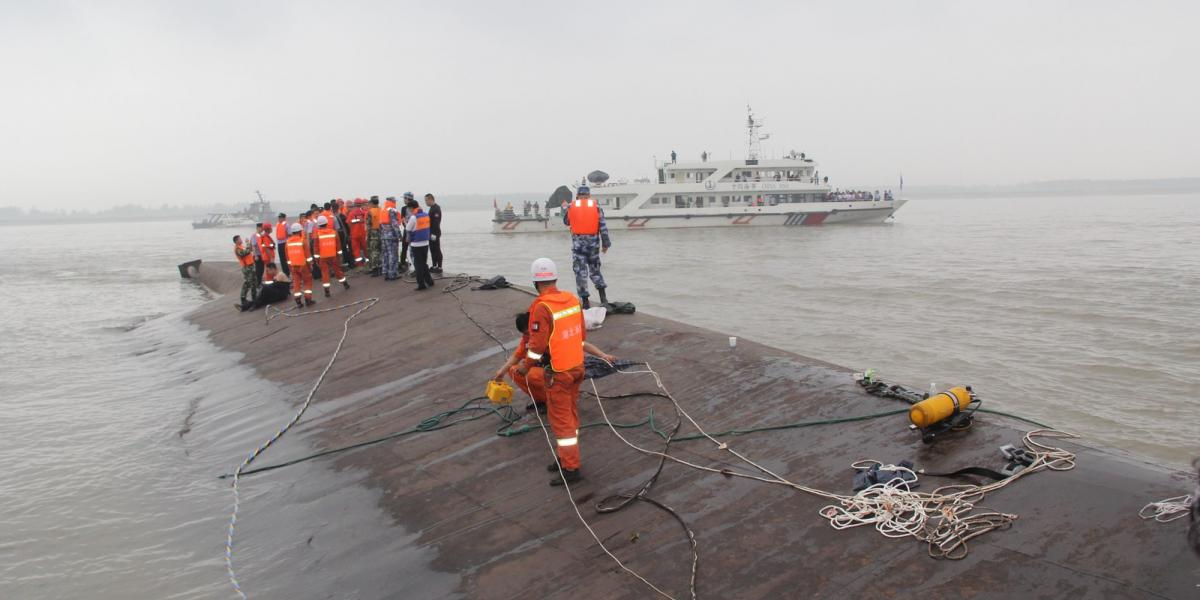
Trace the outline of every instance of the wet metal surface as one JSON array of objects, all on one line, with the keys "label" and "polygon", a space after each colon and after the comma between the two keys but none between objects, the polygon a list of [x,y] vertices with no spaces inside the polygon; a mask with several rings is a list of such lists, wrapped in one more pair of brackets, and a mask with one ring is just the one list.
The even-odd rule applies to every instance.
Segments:
[{"label": "wet metal surface", "polygon": [[[828,501],[784,488],[667,465],[651,495],[678,510],[697,534],[700,556],[698,587],[701,598],[858,597],[1005,598],[1126,597],[1196,598],[1200,566],[1184,544],[1186,524],[1143,522],[1136,513],[1147,502],[1180,494],[1193,486],[1183,475],[1083,445],[1063,443],[1078,454],[1076,470],[1033,474],[986,498],[986,507],[1021,515],[1012,528],[971,540],[969,557],[961,561],[933,560],[915,539],[886,539],[869,527],[837,532],[817,512]],[[459,592],[473,598],[647,598],[653,594],[604,555],[581,526],[561,489],[547,486],[550,451],[540,431],[510,438],[496,437],[497,419],[487,418],[318,460],[334,469],[360,469],[381,492],[383,508],[413,536],[410,546],[435,553],[432,569],[459,577]],[[412,284],[356,276],[353,289],[319,301],[318,309],[378,295],[383,300],[353,322],[347,342],[308,418],[297,426],[324,448],[338,447],[410,428],[421,420],[481,395],[486,381],[503,360],[497,345],[463,316],[454,298],[439,291],[416,293]],[[613,316],[588,339],[621,358],[648,361],[687,410],[709,431],[884,412],[904,405],[864,394],[847,369],[740,339],[732,350],[727,335],[640,313]],[[903,416],[726,438],[732,447],[792,480],[834,492],[849,493],[854,460],[911,461],[934,472],[970,466],[1002,467],[998,446],[1017,442],[1030,425],[982,413],[971,430],[926,447]],[[623,562],[678,598],[686,597],[690,555],[686,538],[672,517],[644,503],[604,516],[591,509],[598,499],[636,487],[651,474],[657,462],[623,445],[607,428],[588,428],[580,436],[586,480],[574,488],[583,513],[606,544]],[[306,389],[323,366],[341,333],[346,311],[265,323],[262,313],[236,314],[226,296],[201,307],[190,317],[221,347],[244,353],[244,361],[268,379]],[[468,313],[506,343],[515,337],[511,317],[528,306],[529,296],[516,290],[476,291],[459,291]],[[625,424],[640,421],[653,409],[663,428],[672,425],[673,413],[667,400],[645,397],[605,401],[611,419]],[[703,465],[739,467],[706,441],[676,443],[671,451]],[[603,395],[655,390],[650,375],[620,374],[596,381]],[[217,291],[228,293],[241,283],[230,263],[205,263],[199,278]],[[645,427],[622,432],[642,447],[661,448],[661,440]],[[581,396],[581,422],[601,421],[594,397]],[[400,598],[419,586],[401,576],[403,564],[388,584]],[[295,472],[285,468],[246,480],[290,481]],[[922,491],[951,482],[926,478]],[[304,510],[291,507],[301,528]],[[266,455],[264,465],[287,457]]]}]

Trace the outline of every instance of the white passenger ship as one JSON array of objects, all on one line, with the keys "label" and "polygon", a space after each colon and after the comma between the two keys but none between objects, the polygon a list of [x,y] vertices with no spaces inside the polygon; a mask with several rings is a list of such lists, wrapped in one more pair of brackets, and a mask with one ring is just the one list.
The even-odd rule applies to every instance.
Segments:
[{"label": "white passenger ship", "polygon": [[[594,173],[589,184],[592,196],[602,208],[609,229],[635,229],[766,225],[799,226],[854,222],[882,222],[891,217],[905,202],[888,191],[844,191],[828,186],[828,177],[821,177],[816,163],[804,154],[793,152],[780,159],[761,159],[760,143],[769,136],[759,134],[762,124],[751,112],[746,120],[749,133],[748,154],[745,160],[713,161],[705,154],[700,162],[677,162],[673,159],[657,163],[657,181],[649,179],[608,182],[605,173]],[[493,223],[494,233],[516,233],[566,230],[561,214],[562,206],[531,206],[516,212],[511,206],[497,210]]]}]

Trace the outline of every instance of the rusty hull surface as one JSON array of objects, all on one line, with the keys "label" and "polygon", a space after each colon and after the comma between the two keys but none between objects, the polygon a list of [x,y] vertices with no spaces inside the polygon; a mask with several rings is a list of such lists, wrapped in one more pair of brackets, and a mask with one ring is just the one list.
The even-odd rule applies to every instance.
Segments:
[{"label": "rusty hull surface", "polygon": [[[988,497],[982,505],[1021,516],[1012,528],[972,540],[968,557],[957,561],[930,559],[924,545],[910,538],[888,540],[869,527],[837,532],[817,513],[828,501],[779,486],[710,474],[668,463],[651,496],[679,511],[697,534],[700,556],[698,591],[701,598],[867,598],[886,597],[977,598],[1200,598],[1200,564],[1185,544],[1186,520],[1167,524],[1142,521],[1137,513],[1144,504],[1192,489],[1185,475],[1080,444],[1062,443],[1078,454],[1076,470],[1035,473]],[[417,535],[416,545],[437,550],[432,569],[460,576],[459,595],[474,598],[649,598],[655,595],[605,556],[579,522],[563,490],[547,486],[550,451],[540,430],[508,439],[496,436],[499,419],[488,418],[319,460],[337,469],[364,469],[396,522]],[[455,298],[439,290],[418,293],[410,282],[389,283],[359,275],[351,278],[353,289],[320,299],[317,309],[378,295],[382,301],[353,321],[345,348],[299,430],[325,449],[397,432],[482,393],[485,382],[504,360],[497,345],[465,318]],[[725,334],[639,313],[613,316],[588,339],[621,358],[649,361],[687,410],[710,432],[885,411],[904,405],[862,393],[847,369],[741,339],[733,350]],[[973,429],[926,447],[901,415],[874,420],[725,438],[734,448],[794,481],[840,493],[851,492],[851,461],[870,458],[890,462],[908,459],[933,472],[973,465],[1000,468],[999,445],[1019,442],[1030,426],[994,415],[979,415]],[[681,528],[669,515],[643,502],[605,516],[592,509],[598,499],[640,486],[657,462],[626,447],[606,428],[590,428],[580,435],[586,480],[573,489],[580,509],[609,548],[629,566],[678,599],[688,597],[689,546]],[[239,314],[218,298],[190,315],[221,348],[238,351],[264,378],[295,386],[299,403],[333,349],[349,311],[265,323],[263,313]],[[516,336],[511,317],[527,307],[531,296],[516,290],[482,291],[459,291],[467,311],[512,348]],[[642,421],[651,409],[668,426],[674,414],[665,399],[640,398],[606,401],[612,420],[623,423]],[[677,442],[671,452],[703,464],[743,468],[707,441]],[[242,282],[232,263],[205,263],[199,279],[219,293],[232,293]],[[602,395],[655,390],[650,376],[620,374],[596,381]],[[660,450],[660,439],[644,428],[624,432],[640,445]],[[581,396],[581,422],[601,421],[595,399]],[[289,478],[286,468],[254,477]],[[394,597],[404,597],[405,581],[394,581]],[[926,477],[921,490],[944,482]],[[260,464],[274,463],[269,451]]]}]

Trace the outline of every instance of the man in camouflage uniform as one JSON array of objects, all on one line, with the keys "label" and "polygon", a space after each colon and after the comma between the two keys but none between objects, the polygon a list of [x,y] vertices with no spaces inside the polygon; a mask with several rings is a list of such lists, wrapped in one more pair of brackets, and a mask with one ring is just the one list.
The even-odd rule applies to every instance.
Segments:
[{"label": "man in camouflage uniform", "polygon": [[384,209],[386,217],[380,228],[382,263],[382,269],[385,280],[395,280],[400,278],[398,246],[400,239],[399,231],[402,225],[399,221],[399,214],[396,209],[394,197],[389,197],[385,203]]},{"label": "man in camouflage uniform", "polygon": [[369,267],[371,270],[371,276],[375,277],[380,275],[382,266],[381,255],[380,219],[381,215],[378,196],[371,196],[369,203],[367,226],[368,235],[367,242]]},{"label": "man in camouflage uniform", "polygon": [[252,258],[253,250],[245,246],[240,235],[236,235],[231,239],[235,245],[235,256],[238,260],[241,266],[243,277],[243,283],[240,294],[240,306],[246,303],[247,295],[249,295],[252,301],[257,300],[258,279],[256,275],[255,264]]},{"label": "man in camouflage uniform", "polygon": [[[563,213],[563,222],[572,229],[572,266],[576,281],[578,295],[583,308],[590,308],[588,285],[589,277],[597,289],[602,304],[607,304],[606,291],[607,286],[600,269],[601,264],[600,255],[607,252],[611,244],[603,212],[591,198],[589,188],[585,185],[578,187],[576,200],[568,204]],[[572,224],[571,214],[576,214],[576,223]]]}]

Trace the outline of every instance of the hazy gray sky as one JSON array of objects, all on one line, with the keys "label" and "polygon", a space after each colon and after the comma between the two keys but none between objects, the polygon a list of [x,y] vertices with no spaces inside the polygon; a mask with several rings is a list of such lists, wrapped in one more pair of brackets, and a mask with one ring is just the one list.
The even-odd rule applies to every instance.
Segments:
[{"label": "hazy gray sky", "polygon": [[1010,183],[1044,179],[1200,176],[1199,2],[1177,2],[744,2],[444,2],[413,5],[385,2],[69,2],[0,0],[0,113],[0,204],[56,203],[71,208],[133,202],[153,205],[248,200],[256,188],[279,202],[402,192],[481,193],[549,190],[598,167],[617,177],[649,174],[654,155],[741,157],[745,151],[743,123],[747,103],[767,122],[767,152],[806,151],[837,186],[887,183],[903,172],[907,184]]}]

